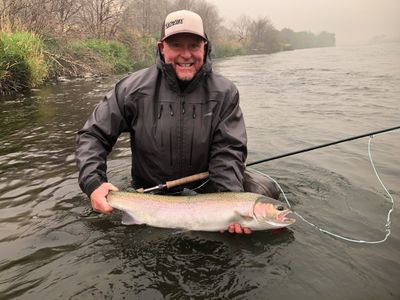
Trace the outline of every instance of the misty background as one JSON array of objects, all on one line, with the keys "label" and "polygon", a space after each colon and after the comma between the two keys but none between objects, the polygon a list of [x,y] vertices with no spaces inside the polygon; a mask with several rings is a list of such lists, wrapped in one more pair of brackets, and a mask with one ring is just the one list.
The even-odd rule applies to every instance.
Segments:
[{"label": "misty background", "polygon": [[336,34],[336,45],[344,45],[363,44],[378,41],[400,41],[400,20],[399,16],[400,8],[400,1],[396,0],[353,0],[349,1],[343,0],[254,0],[242,1],[220,0],[215,0],[211,2],[216,6],[227,23],[236,19],[240,16],[244,14],[253,18],[262,17],[268,17],[276,28],[280,30],[286,27],[290,28],[295,31],[311,31],[315,33],[322,31],[332,32]]}]

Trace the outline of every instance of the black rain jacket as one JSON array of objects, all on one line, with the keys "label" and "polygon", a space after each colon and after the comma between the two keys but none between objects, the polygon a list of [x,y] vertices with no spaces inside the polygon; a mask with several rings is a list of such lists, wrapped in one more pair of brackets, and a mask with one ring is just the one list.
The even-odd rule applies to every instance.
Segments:
[{"label": "black rain jacket", "polygon": [[77,136],[76,158],[79,169],[79,184],[83,192],[89,196],[101,184],[107,181],[107,168],[106,159],[122,132],[130,132],[132,156],[132,178],[135,187],[151,187],[167,181],[206,171],[210,172],[210,178],[217,191],[243,191],[244,170],[247,153],[247,138],[242,112],[239,106],[239,94],[235,84],[213,71],[210,57],[211,45],[208,44],[204,65],[182,92],[172,66],[164,63],[162,56],[158,50],[155,65],[132,74],[119,81],[97,106]]}]

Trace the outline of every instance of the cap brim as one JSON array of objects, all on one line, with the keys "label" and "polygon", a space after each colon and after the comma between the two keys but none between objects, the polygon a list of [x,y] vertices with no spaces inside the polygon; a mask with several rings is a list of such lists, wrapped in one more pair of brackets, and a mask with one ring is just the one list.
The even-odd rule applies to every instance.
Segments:
[{"label": "cap brim", "polygon": [[195,32],[193,32],[185,30],[186,31],[183,31],[175,32],[169,35],[165,36],[161,38],[161,41],[163,41],[170,37],[180,34],[191,34],[197,36],[201,38],[205,41],[208,41],[208,39],[204,36]]}]

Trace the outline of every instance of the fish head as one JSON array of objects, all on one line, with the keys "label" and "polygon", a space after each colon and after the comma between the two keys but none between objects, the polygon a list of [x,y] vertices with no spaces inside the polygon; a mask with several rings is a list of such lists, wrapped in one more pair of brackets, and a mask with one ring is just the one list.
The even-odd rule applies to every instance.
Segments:
[{"label": "fish head", "polygon": [[292,224],[297,220],[289,217],[292,212],[287,205],[277,200],[271,198],[265,197],[261,197],[256,200],[253,206],[253,210],[252,215],[259,223],[267,223],[274,228],[279,228],[286,227]]}]

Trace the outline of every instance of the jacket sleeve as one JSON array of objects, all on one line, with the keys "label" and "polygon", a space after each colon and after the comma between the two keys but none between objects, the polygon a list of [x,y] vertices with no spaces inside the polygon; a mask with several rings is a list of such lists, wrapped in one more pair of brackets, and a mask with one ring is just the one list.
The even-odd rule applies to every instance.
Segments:
[{"label": "jacket sleeve", "polygon": [[117,94],[117,86],[111,91],[105,97],[96,107],[81,130],[79,130],[76,139],[76,160],[79,170],[79,184],[83,192],[89,196],[98,187],[103,183],[107,181],[107,166],[106,162],[107,156],[111,151],[121,133],[127,130],[127,124],[123,114],[123,106],[120,102],[124,101],[123,96]]},{"label": "jacket sleeve", "polygon": [[219,122],[214,133],[210,154],[209,167],[210,178],[214,185],[218,191],[235,191],[239,192],[244,191],[243,185],[244,177],[245,162],[247,155],[247,138],[245,125],[242,112],[239,105],[239,92],[235,88],[231,95],[229,95],[230,99],[225,99],[228,104],[221,111]]}]

